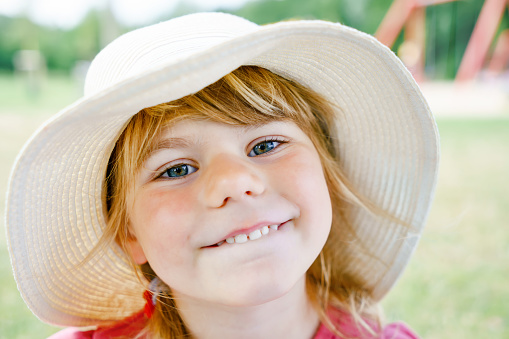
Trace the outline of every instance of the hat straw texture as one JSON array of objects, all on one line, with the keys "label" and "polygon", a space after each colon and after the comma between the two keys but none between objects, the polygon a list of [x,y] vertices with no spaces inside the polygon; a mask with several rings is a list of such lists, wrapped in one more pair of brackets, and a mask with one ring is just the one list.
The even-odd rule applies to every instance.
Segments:
[{"label": "hat straw texture", "polygon": [[349,213],[360,240],[359,245],[370,249],[371,256],[359,251],[347,258],[350,270],[367,281],[377,299],[382,298],[398,278],[415,248],[428,213],[436,182],[438,159],[438,136],[434,120],[417,85],[399,59],[387,48],[368,35],[342,25],[318,21],[295,21],[259,26],[236,16],[218,13],[200,13],[177,18],[125,34],[106,47],[94,60],[87,76],[84,97],[60,112],[37,131],[23,148],[13,168],[8,191],[7,224],[9,246],[15,277],[23,298],[34,313],[45,322],[66,326],[95,325],[124,318],[143,307],[143,288],[131,271],[124,253],[118,248],[111,248],[99,258],[78,266],[97,243],[105,226],[104,183],[109,156],[119,135],[130,118],[141,109],[180,98],[200,90],[242,65],[256,65],[304,85],[323,95],[337,107],[337,146],[345,173],[361,194],[412,226],[410,230],[386,218],[373,215],[359,208]]}]

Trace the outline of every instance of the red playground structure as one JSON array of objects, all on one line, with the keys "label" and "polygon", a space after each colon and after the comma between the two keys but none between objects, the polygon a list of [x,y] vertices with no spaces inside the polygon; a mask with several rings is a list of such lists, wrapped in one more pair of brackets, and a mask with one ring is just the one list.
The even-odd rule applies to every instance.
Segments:
[{"label": "red playground structure", "polygon": [[[400,49],[400,56],[418,82],[425,79],[424,72],[426,10],[428,6],[451,2],[457,0],[394,0],[392,4],[375,34],[376,38],[389,47],[393,45],[401,30],[405,28],[404,41]],[[509,0],[485,0],[480,14],[456,75],[456,80],[462,82],[474,80],[482,69],[486,61],[489,49],[494,39],[504,11],[509,4]],[[487,69],[495,75],[505,70],[509,60],[509,30],[505,30],[500,34]]]}]

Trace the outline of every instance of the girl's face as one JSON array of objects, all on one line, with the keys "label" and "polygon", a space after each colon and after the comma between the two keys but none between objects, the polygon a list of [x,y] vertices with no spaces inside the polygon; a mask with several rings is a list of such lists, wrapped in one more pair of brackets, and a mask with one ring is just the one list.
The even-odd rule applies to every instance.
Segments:
[{"label": "girl's face", "polygon": [[273,122],[258,126],[238,127],[207,121],[183,120],[165,130],[138,174],[129,212],[130,228],[134,236],[130,244],[134,259],[138,264],[149,263],[160,279],[170,286],[175,297],[231,306],[250,306],[264,303],[284,295],[303,278],[307,270],[319,254],[326,241],[331,227],[332,213],[330,198],[319,157],[314,145],[301,129],[291,122]]}]

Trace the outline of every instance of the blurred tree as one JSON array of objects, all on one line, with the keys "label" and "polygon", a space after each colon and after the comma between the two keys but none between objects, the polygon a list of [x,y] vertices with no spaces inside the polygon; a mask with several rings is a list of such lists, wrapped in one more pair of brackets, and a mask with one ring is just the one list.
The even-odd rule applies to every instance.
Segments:
[{"label": "blurred tree", "polygon": [[0,16],[0,69],[4,69],[13,70],[13,58],[16,52],[23,49],[35,50],[39,48],[38,39],[38,27],[25,17],[13,18],[2,16]]},{"label": "blurred tree", "polygon": [[[10,18],[4,16],[0,16],[0,69],[13,70],[13,58],[16,51],[20,49],[19,43],[20,37],[20,32],[13,29],[14,24],[14,20]],[[5,33],[9,32],[9,34]]]},{"label": "blurred tree", "polygon": [[[232,12],[260,24],[292,19],[320,19],[339,22],[373,35],[393,1],[394,0],[318,0],[314,1],[298,0],[252,0],[240,9]],[[440,78],[451,79],[455,76],[484,0],[464,0],[464,1],[449,3],[428,7],[426,27],[427,31],[426,44],[426,69],[429,78]],[[404,30],[391,48],[396,52],[402,43]],[[506,28],[509,19],[506,11],[499,32]]]},{"label": "blurred tree", "polygon": [[39,42],[40,50],[47,60],[48,69],[54,70],[67,71],[72,68],[77,57],[77,52],[71,38],[70,31],[66,31],[58,29],[50,29],[41,27],[39,34]]},{"label": "blurred tree", "polygon": [[[428,8],[427,37],[427,73],[431,78],[440,79],[451,79],[455,77],[473,30],[485,0],[468,0],[450,3]],[[509,27],[509,16],[507,11],[505,11],[497,33],[497,38],[500,32]]]},{"label": "blurred tree", "polygon": [[378,26],[393,0],[317,0],[313,1],[299,0],[252,0],[243,7],[238,10],[233,11],[233,13],[244,17],[259,24],[265,24],[282,20],[297,19],[316,19],[340,22],[368,33],[373,34]]},{"label": "blurred tree", "polygon": [[75,49],[77,58],[84,60],[91,60],[101,48],[100,23],[100,13],[97,11],[90,11],[81,24],[71,31],[69,32]]},{"label": "blurred tree", "polygon": [[[105,13],[91,11],[77,27],[67,31],[35,25],[25,18],[10,18],[0,16],[0,69],[13,70],[12,57],[16,51],[22,49],[40,49],[44,55],[50,70],[70,71],[77,60],[91,60],[102,46],[104,38],[102,23]],[[237,10],[221,10],[242,16],[259,24],[264,24],[283,20],[302,19],[319,19],[340,22],[370,34],[374,34],[393,0],[252,0]],[[459,2],[448,3],[427,8],[426,69],[429,78],[443,78],[452,79],[456,73],[484,0],[464,0]],[[161,20],[197,11],[199,9],[181,0],[176,9],[171,13],[161,13]],[[499,31],[508,27],[509,18],[506,10]],[[396,52],[402,41],[403,31],[392,47]],[[126,27],[115,27],[115,35],[125,31]]]},{"label": "blurred tree", "polygon": [[261,0],[249,2],[243,7],[233,12],[259,24],[263,24],[292,19],[320,19],[332,21],[343,21],[338,0],[316,0],[312,1],[304,0]]}]

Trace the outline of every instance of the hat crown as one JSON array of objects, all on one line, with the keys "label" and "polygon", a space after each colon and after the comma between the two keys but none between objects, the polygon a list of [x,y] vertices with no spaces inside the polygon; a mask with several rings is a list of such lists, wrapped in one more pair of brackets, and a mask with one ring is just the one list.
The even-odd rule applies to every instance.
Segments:
[{"label": "hat crown", "polygon": [[84,89],[84,95],[89,96],[111,87],[126,79],[141,75],[150,70],[162,65],[167,65],[190,56],[201,50],[205,50],[221,42],[249,32],[257,28],[257,25],[245,19],[225,13],[195,13],[157,24],[132,31],[120,36],[104,48],[94,59],[87,73]]}]

